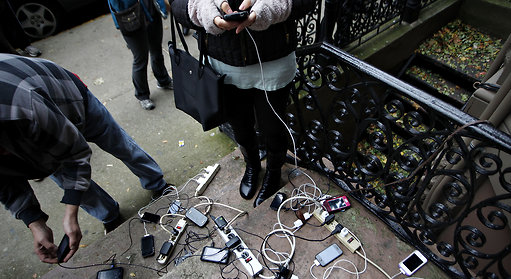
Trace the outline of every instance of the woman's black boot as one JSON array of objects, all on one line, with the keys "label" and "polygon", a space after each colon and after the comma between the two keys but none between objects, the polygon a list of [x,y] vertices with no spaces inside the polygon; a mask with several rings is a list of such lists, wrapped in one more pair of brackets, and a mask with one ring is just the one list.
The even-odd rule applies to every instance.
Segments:
[{"label": "woman's black boot", "polygon": [[259,155],[259,151],[257,148],[247,149],[241,146],[240,145],[240,149],[244,157],[246,163],[246,167],[245,172],[240,184],[240,195],[245,199],[251,199],[255,194],[258,186],[258,182],[259,174],[261,167]]},{"label": "woman's black boot", "polygon": [[267,160],[267,166],[265,174],[263,180],[262,186],[254,202],[254,207],[256,207],[262,203],[267,199],[276,193],[281,187],[281,168],[284,162],[286,153],[278,154],[268,153]]}]

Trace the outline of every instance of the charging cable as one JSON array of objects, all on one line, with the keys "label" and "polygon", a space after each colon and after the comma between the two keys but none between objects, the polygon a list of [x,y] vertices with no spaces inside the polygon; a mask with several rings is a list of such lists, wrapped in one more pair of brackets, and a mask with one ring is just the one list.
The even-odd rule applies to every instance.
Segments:
[{"label": "charging cable", "polygon": [[[292,133],[290,129],[285,122],[277,113],[271,104],[269,100],[265,82],[264,73],[262,63],[258,49],[257,45],[253,37],[247,28],[244,29],[250,37],[254,44],[260,67],[262,81],[265,94],[266,100],[271,109],[276,116],[285,127],[291,138],[293,146],[294,154],[296,154],[296,150],[297,150],[295,141],[293,137]],[[297,160],[296,156],[293,156],[294,159],[294,163],[296,168],[298,167]]]}]

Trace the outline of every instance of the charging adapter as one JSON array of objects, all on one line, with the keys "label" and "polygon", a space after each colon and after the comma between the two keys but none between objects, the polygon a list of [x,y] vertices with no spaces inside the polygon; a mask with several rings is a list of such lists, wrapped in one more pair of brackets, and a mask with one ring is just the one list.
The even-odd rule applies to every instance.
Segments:
[{"label": "charging adapter", "polygon": [[300,228],[304,223],[303,224],[302,220],[298,219],[294,222],[294,228]]},{"label": "charging adapter", "polygon": [[233,236],[233,237],[229,239],[230,240],[225,243],[227,244],[225,244],[228,249],[232,249],[239,245],[241,241],[239,237],[237,236]]},{"label": "charging adapter", "polygon": [[333,218],[327,224],[326,219],[330,216],[334,216],[334,214],[329,214],[322,210],[322,208],[318,208],[313,212],[313,216],[317,218],[330,232],[338,232],[333,234],[338,240],[350,250],[350,252],[355,253],[355,251],[361,247],[361,244],[352,233],[341,225]]},{"label": "charging adapter", "polygon": [[[327,213],[326,217],[324,217],[323,225],[327,225],[331,224],[335,217],[335,215],[333,214],[329,214]],[[325,216],[325,214],[321,215],[324,216]]]},{"label": "charging adapter", "polygon": [[290,270],[287,268],[283,266],[279,266],[279,270],[274,278],[275,279],[289,279],[292,274]]}]

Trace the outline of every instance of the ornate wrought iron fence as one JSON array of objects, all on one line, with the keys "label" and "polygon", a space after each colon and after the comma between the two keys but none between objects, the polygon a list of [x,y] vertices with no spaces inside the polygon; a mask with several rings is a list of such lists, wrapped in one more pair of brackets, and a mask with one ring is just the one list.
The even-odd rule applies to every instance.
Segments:
[{"label": "ornate wrought iron fence", "polygon": [[[421,251],[452,278],[470,278],[478,276],[486,278],[510,278],[510,265],[503,262],[510,259],[511,243],[498,235],[510,235],[511,193],[511,168],[503,157],[511,155],[511,137],[443,102],[351,56],[328,43],[302,47],[297,51],[298,63],[296,86],[292,95],[292,105],[288,108],[287,120],[297,146],[296,153],[302,166],[322,172],[387,224],[400,237]],[[485,177],[491,177],[498,182],[486,189],[478,183]]]},{"label": "ornate wrought iron fence", "polygon": [[[355,47],[369,40],[378,34],[400,23],[406,4],[416,6],[416,12],[437,0],[325,0],[325,9],[323,23],[323,30],[322,39],[328,41],[337,46],[343,48],[348,46]],[[333,38],[328,37],[333,34]]]}]

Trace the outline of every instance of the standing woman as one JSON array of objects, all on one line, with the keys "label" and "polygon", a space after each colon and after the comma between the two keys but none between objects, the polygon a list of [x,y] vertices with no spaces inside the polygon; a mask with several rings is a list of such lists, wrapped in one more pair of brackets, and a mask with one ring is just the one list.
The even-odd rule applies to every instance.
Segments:
[{"label": "standing woman", "polygon": [[[172,90],[173,86],[172,80],[168,73],[164,63],[164,58],[162,52],[162,44],[163,30],[161,16],[167,17],[167,11],[163,0],[107,0],[109,5],[114,22],[117,28],[121,30],[122,35],[133,55],[132,79],[135,89],[135,96],[139,101],[142,107],[147,110],[151,110],[156,107],[150,98],[150,92],[147,77],[147,66],[150,53],[152,71],[157,81],[157,88]],[[133,30],[128,31],[124,30],[122,22],[119,22],[116,14],[121,13],[134,6],[138,4],[140,9],[139,18],[140,24],[135,27],[131,26]]]},{"label": "standing woman", "polygon": [[[287,133],[284,125],[279,118],[284,119],[285,112],[293,79],[296,71],[297,20],[313,10],[316,0],[247,0],[243,1],[229,0],[169,0],[172,12],[183,26],[195,29],[204,29],[207,53],[212,67],[220,73],[226,75],[224,97],[226,104],[227,119],[233,129],[234,135],[246,162],[246,169],[240,184],[240,195],[246,199],[251,199],[257,191],[259,173],[261,169],[255,125],[256,119],[267,149],[267,163],[262,185],[254,201],[254,208],[270,197],[280,189],[281,169],[285,160],[287,149]],[[250,10],[249,16],[243,21],[225,21],[222,16],[238,10]],[[261,74],[261,67],[264,71],[264,80]]]}]

